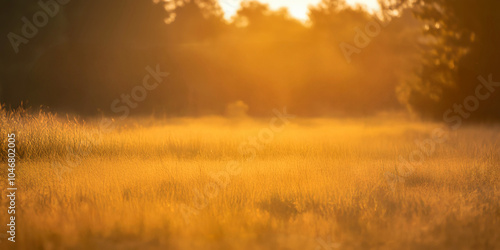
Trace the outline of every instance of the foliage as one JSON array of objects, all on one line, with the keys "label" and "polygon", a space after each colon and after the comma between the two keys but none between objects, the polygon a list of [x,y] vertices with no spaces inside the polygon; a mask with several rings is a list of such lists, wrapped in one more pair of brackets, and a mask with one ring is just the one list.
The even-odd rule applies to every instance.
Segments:
[{"label": "foliage", "polygon": [[[286,106],[299,115],[364,115],[386,110],[401,109],[395,90],[403,75],[408,74],[415,63],[417,22],[407,13],[396,18],[359,54],[353,55],[353,62],[349,64],[339,47],[342,42],[353,43],[356,27],[363,28],[376,18],[362,9],[348,9],[346,5],[325,3],[310,11],[311,23],[305,24],[291,18],[286,10],[271,10],[269,6],[256,2],[248,2],[242,5],[233,23],[223,20],[216,1],[175,1],[175,7],[163,2],[139,1],[91,1],[69,1],[27,45],[22,44],[17,55],[5,38],[0,48],[6,56],[2,57],[0,102],[16,107],[23,101],[33,106],[46,105],[54,111],[93,115],[103,112],[111,115],[110,104],[142,82],[148,66],[160,65],[162,70],[170,72],[170,76],[135,109],[133,114],[151,114],[174,116],[188,116],[224,114],[226,105],[240,100],[249,105],[249,115],[266,116],[277,106]],[[2,18],[9,21],[1,28],[6,32],[21,32],[21,16],[31,17],[39,9],[35,3],[22,5],[5,0]]]},{"label": "foliage", "polygon": [[[416,72],[416,77],[405,84],[405,102],[415,111],[426,117],[443,119],[443,113],[448,109],[452,108],[454,104],[462,104],[467,96],[474,95],[476,86],[480,83],[477,78],[482,75],[486,79],[491,73],[495,82],[500,78],[500,49],[498,45],[500,41],[500,19],[498,12],[500,5],[499,1],[482,0],[471,2],[467,1],[445,0],[434,1],[428,0],[406,1],[396,1],[400,4],[411,4],[414,14],[425,23],[423,28],[427,37],[422,44],[423,62]],[[500,117],[497,110],[500,104],[500,98],[494,96],[481,103],[479,110],[475,112],[471,119],[482,120],[496,120]]]}]

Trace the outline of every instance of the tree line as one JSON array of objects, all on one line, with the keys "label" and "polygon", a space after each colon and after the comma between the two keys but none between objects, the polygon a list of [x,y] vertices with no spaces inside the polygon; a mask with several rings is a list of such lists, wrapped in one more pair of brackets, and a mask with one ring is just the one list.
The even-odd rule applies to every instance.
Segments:
[{"label": "tree line", "polygon": [[[291,113],[304,116],[345,115],[368,115],[383,111],[407,109],[424,117],[440,119],[446,110],[469,95],[479,75],[487,76],[498,72],[498,25],[490,25],[499,19],[494,14],[497,3],[484,0],[475,3],[474,7],[455,1],[382,2],[383,15],[374,15],[359,7],[351,7],[341,0],[324,0],[309,11],[310,21],[305,24],[293,19],[285,9],[273,10],[259,2],[244,2],[231,23],[224,19],[217,0],[189,0],[164,2],[147,0],[101,1],[42,0],[38,2],[1,0],[2,31],[0,67],[0,102],[14,107],[25,101],[31,106],[45,105],[56,111],[93,115],[101,113],[113,114],[111,106],[114,101],[143,83],[148,67],[158,67],[169,75],[141,103],[132,109],[134,114],[158,114],[170,116],[190,116],[223,114],[229,105],[239,102],[246,104],[250,115],[268,115],[274,108],[287,106]],[[474,117],[495,118],[495,108],[499,99],[493,96],[482,103]]]}]

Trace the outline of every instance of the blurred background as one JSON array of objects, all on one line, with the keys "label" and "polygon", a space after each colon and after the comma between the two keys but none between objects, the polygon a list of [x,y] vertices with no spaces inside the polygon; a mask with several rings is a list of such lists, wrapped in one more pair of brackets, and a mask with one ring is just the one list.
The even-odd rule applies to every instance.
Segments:
[{"label": "blurred background", "polygon": [[[273,108],[287,106],[290,113],[302,116],[366,116],[384,112],[407,112],[426,119],[443,119],[443,113],[475,92],[479,75],[500,82],[500,2],[492,0],[465,1],[447,0],[419,0],[361,1],[326,0],[309,2],[268,0],[264,1],[210,0],[88,0],[84,1],[62,0],[0,0],[1,39],[0,44],[0,102],[10,107],[44,105],[55,111],[90,116],[101,114],[115,115],[110,107],[112,102],[142,83],[147,65],[171,73],[132,113],[137,115],[182,116],[222,115],[241,106],[251,116],[268,116]],[[470,120],[490,121],[499,119],[500,98],[494,93],[481,104]]]}]

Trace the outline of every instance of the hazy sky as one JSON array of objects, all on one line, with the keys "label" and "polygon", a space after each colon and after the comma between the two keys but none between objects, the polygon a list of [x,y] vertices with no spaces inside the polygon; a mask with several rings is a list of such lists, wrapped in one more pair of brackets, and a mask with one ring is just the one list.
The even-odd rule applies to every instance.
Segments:
[{"label": "hazy sky", "polygon": [[[268,3],[272,9],[277,9],[283,7],[287,7],[292,16],[298,19],[303,20],[307,19],[308,6],[317,4],[322,0],[258,0],[259,2]],[[221,5],[225,12],[225,17],[228,19],[235,14],[242,0],[219,0]],[[377,0],[346,0],[347,3],[354,5],[359,3],[368,7],[368,9],[374,10],[378,9],[378,5]]]}]

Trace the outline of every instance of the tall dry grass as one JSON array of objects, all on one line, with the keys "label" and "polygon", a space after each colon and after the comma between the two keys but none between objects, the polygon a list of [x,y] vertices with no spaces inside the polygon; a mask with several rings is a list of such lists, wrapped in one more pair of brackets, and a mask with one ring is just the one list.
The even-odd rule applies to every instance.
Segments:
[{"label": "tall dry grass", "polygon": [[[450,133],[448,141],[440,145],[413,173],[391,188],[384,175],[387,171],[394,172],[399,155],[406,156],[416,148],[415,140],[428,138],[437,124],[414,123],[398,119],[377,118],[348,120],[320,119],[296,119],[271,141],[258,150],[255,159],[250,160],[239,151],[240,144],[269,126],[267,120],[230,120],[216,118],[156,120],[147,118],[116,122],[114,130],[107,132],[99,131],[98,120],[82,122],[75,119],[61,118],[46,112],[33,114],[26,111],[9,112],[1,109],[1,141],[5,148],[6,133],[17,132],[20,163],[17,168],[18,202],[18,233],[15,245],[0,238],[2,249],[500,249],[500,214],[498,126],[470,126]],[[229,183],[207,193],[205,188],[215,181],[210,177],[224,172],[229,161],[241,162],[241,173],[230,176]],[[186,224],[186,206],[194,210]],[[196,206],[203,197],[207,204],[199,210]],[[0,176],[7,176],[6,167],[1,167]],[[6,214],[2,212],[1,222],[6,224]],[[4,196],[0,211],[6,211]],[[1,190],[7,188],[2,180]]]}]

